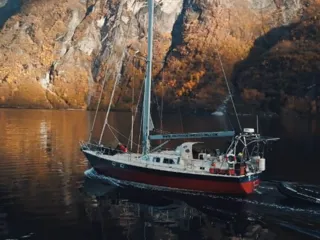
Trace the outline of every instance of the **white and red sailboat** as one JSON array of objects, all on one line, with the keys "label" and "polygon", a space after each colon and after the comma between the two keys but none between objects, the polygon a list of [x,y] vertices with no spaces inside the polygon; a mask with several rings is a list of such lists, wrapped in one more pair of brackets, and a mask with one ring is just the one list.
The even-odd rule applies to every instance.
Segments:
[{"label": "white and red sailboat", "polygon": [[[154,4],[154,0],[148,0],[149,23],[148,30],[148,45],[147,68],[144,89],[143,111],[142,116],[143,120],[142,135],[142,152],[135,153],[124,149],[105,146],[101,144],[102,137],[107,121],[110,105],[107,113],[105,122],[98,144],[91,143],[91,134],[88,142],[81,143],[81,150],[97,173],[104,175],[111,179],[119,184],[129,185],[133,185],[137,184],[144,187],[155,187],[173,190],[203,192],[218,194],[250,194],[257,188],[260,182],[260,175],[265,169],[264,146],[266,142],[276,140],[279,138],[266,138],[255,132],[253,128],[246,128],[236,135],[234,131],[208,132],[177,134],[150,135],[151,126],[150,117],[152,56],[153,22]],[[218,137],[232,137],[232,142],[223,154],[218,151],[213,152],[207,149],[199,142],[184,142],[172,150],[161,150],[162,144],[151,150],[150,145],[150,141],[155,140],[166,140],[196,138],[215,138]]]}]

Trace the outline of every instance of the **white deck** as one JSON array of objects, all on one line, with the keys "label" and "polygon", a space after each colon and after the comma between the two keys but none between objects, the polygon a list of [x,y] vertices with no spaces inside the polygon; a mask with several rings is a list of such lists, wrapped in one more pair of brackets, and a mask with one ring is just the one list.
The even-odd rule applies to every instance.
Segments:
[{"label": "white deck", "polygon": [[[213,174],[209,172],[210,164],[208,161],[202,160],[191,160],[191,164],[182,165],[178,164],[170,164],[151,162],[152,161],[142,159],[141,154],[131,153],[121,153],[114,155],[109,155],[101,154],[100,152],[88,150],[82,151],[88,154],[95,156],[101,159],[112,161],[117,163],[140,167],[162,171],[172,172],[179,173],[185,173],[197,175],[202,175],[216,177],[235,178],[239,178],[244,177],[244,175],[240,176],[231,175]],[[161,153],[153,153],[148,156],[173,158],[177,158],[179,156],[172,154],[168,154],[160,152]],[[200,166],[203,166],[198,162],[203,162],[204,170],[200,170]],[[245,175],[249,176],[257,173],[248,173]]]}]

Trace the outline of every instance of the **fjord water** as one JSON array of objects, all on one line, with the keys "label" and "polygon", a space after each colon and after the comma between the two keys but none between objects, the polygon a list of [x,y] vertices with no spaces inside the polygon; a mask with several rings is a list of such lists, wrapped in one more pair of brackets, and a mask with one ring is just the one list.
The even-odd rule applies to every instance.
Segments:
[{"label": "fjord water", "polygon": [[[260,129],[263,134],[271,136],[279,136],[282,140],[271,145],[267,157],[267,170],[263,176],[264,180],[258,192],[246,198],[221,196],[183,195],[174,192],[166,193],[143,189],[119,189],[114,186],[108,185],[105,178],[96,174],[90,167],[79,149],[79,141],[88,139],[93,117],[93,112],[76,111],[26,110],[0,109],[0,239],[159,239],[226,239],[247,234],[247,240],[255,229],[260,229],[260,236],[268,235],[269,239],[309,239],[320,238],[320,207],[309,204],[289,201],[277,191],[274,181],[291,181],[312,185],[320,185],[320,166],[319,162],[320,148],[320,120],[286,116],[274,118],[260,118]],[[164,130],[171,132],[187,132],[225,130],[231,129],[230,122],[237,123],[224,117],[166,114],[163,119]],[[107,128],[102,142],[116,144],[115,135],[121,142],[128,143],[122,135],[128,135],[130,131],[130,113],[110,113],[109,123],[121,133],[113,133]],[[98,140],[105,113],[100,113],[97,119],[97,127],[94,131],[93,137]],[[214,148],[226,146],[226,142],[221,140],[205,140],[205,143]],[[255,124],[255,117],[241,117],[243,128]],[[156,129],[160,126],[159,120],[154,118]],[[133,138],[138,142],[139,134]],[[168,147],[175,146],[172,141]]]}]

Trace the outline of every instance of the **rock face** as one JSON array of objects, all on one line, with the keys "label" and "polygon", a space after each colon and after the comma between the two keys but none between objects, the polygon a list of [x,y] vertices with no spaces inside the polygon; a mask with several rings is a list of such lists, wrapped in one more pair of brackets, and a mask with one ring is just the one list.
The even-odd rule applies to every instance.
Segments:
[{"label": "rock face", "polygon": [[[129,45],[141,48],[141,52],[145,51],[145,45],[147,22],[147,7],[145,1],[107,1],[103,2],[97,1],[60,0],[58,1],[30,1],[24,2],[20,13],[10,18],[1,31],[0,42],[1,53],[0,66],[0,105],[5,106],[38,107],[53,108],[65,107],[78,108],[86,108],[92,97],[98,84],[105,72],[120,72],[128,58],[126,52]],[[180,12],[182,2],[170,3],[166,1],[157,2],[156,8],[158,23],[157,32],[160,38],[165,37],[160,45],[170,45],[170,35],[177,16]]]},{"label": "rock face", "polygon": [[[146,0],[114,0],[110,1],[88,0],[31,0],[23,1],[21,11],[9,19],[2,28],[0,35],[0,105],[11,107],[76,108],[95,108],[104,77],[108,79],[102,103],[103,108],[109,101],[109,94],[117,77],[119,81],[114,107],[128,108],[132,105],[132,101],[137,102],[144,78],[147,32],[147,9]],[[278,36],[288,35],[287,29],[297,25],[301,18],[306,16],[306,5],[316,7],[316,1],[288,0],[169,0],[155,0],[154,79],[155,94],[162,98],[166,107],[184,106],[191,108],[215,109],[225,97],[227,93],[218,54],[220,54],[227,77],[232,77],[244,99],[253,102],[246,95],[248,91],[265,91],[255,83],[263,80],[273,84],[271,79],[267,79],[262,72],[270,70],[261,67],[263,55],[266,51],[274,52],[270,47],[258,55],[260,63],[256,61],[249,66],[238,62],[249,62],[253,55],[252,48],[256,46],[256,40],[272,33],[273,29],[277,29]],[[254,67],[265,79],[247,80],[255,76],[250,74],[250,67]],[[261,103],[263,97],[253,100]]]},{"label": "rock face", "polygon": [[282,27],[274,28],[261,37],[256,40],[246,60],[239,64],[236,74],[235,81],[242,90],[242,97],[248,103],[255,105],[255,107],[276,112],[280,111],[280,106],[302,113],[316,113],[320,112],[320,90],[319,86],[320,72],[320,1],[304,2],[303,15],[298,21]]},{"label": "rock face", "polygon": [[93,12],[88,14],[89,4],[76,1],[28,1],[22,7],[21,13],[12,17],[6,24],[1,32],[1,50],[2,55],[0,75],[2,104],[6,106],[39,107],[85,107],[86,97],[88,90],[88,83],[92,80],[91,73],[91,65],[92,59],[99,52],[101,45],[98,27],[93,20],[100,14]]}]

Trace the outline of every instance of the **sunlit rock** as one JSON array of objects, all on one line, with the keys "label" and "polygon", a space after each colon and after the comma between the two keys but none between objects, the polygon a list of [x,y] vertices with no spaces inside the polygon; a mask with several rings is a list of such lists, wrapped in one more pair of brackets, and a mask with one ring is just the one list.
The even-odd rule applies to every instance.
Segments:
[{"label": "sunlit rock", "polygon": [[[5,24],[0,34],[0,81],[4,84],[0,90],[1,106],[32,106],[37,98],[37,107],[48,107],[95,108],[103,80],[106,76],[111,86],[116,76],[120,77],[119,86],[123,94],[118,90],[119,97],[115,106],[120,108],[131,109],[133,88],[136,92],[134,102],[138,101],[138,92],[144,79],[145,59],[147,52],[147,31],[148,25],[147,2],[138,0],[93,1],[60,0],[56,1],[26,1],[18,14],[11,17]],[[315,7],[313,0],[306,1],[298,0],[229,0],[225,1],[211,0],[194,0],[190,1],[176,0],[155,0],[154,42],[154,69],[153,73],[155,95],[164,99],[164,106],[172,108],[183,106],[187,108],[217,110],[228,94],[217,54],[220,53],[225,72],[230,82],[234,76],[234,67],[241,61],[245,60],[252,51],[255,41],[274,29],[279,29],[277,33],[286,34],[285,29],[279,28],[296,22],[306,15],[306,3]],[[102,108],[108,104],[109,97],[103,97]],[[262,95],[256,92],[256,102],[261,101]],[[248,74],[246,79],[255,79],[254,75]],[[246,94],[255,94],[253,90],[247,89]],[[107,87],[105,96],[109,95],[111,87]],[[23,86],[28,86],[27,93]],[[2,5],[6,2],[1,0]]]}]

